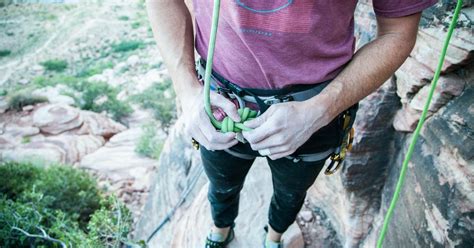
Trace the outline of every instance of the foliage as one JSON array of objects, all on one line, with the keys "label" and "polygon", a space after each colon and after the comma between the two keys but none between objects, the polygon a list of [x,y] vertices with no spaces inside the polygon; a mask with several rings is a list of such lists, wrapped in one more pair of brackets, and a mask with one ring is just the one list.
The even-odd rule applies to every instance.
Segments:
[{"label": "foliage", "polygon": [[141,22],[137,21],[135,23],[134,21],[131,25],[132,29],[136,29],[140,27],[141,26]]},{"label": "foliage", "polygon": [[77,98],[76,96],[76,103],[81,109],[90,110],[95,112],[99,112],[105,111],[111,115],[113,119],[118,120],[132,112],[132,109],[128,103],[119,101],[117,98],[118,92],[119,94],[119,89],[111,86],[104,82],[95,82],[83,81],[76,90],[81,93],[81,97]]},{"label": "foliage", "polygon": [[57,165],[46,168],[33,166],[29,164],[12,162],[4,162],[0,167],[0,174],[7,179],[5,183],[0,184],[0,247],[60,247],[64,244],[68,247],[119,247],[129,242],[127,236],[130,231],[132,221],[129,210],[113,196],[103,196],[98,189],[94,179],[84,172],[70,167]]},{"label": "foliage", "polygon": [[159,159],[163,146],[163,141],[157,137],[157,123],[151,122],[142,126],[142,133],[136,146],[135,151],[140,154],[154,159]]},{"label": "foliage", "polygon": [[54,86],[58,84],[64,84],[75,92],[64,92],[65,94],[70,96],[75,99],[76,106],[82,109],[101,113],[104,111],[110,114],[113,119],[118,120],[132,112],[132,109],[128,103],[120,101],[116,98],[119,92],[119,89],[110,85],[105,82],[91,82],[83,78],[61,75],[57,75],[52,77],[38,77],[33,80],[34,87],[40,88],[48,86]]},{"label": "foliage", "polygon": [[53,60],[48,60],[40,63],[46,70],[51,71],[60,72],[64,71],[67,67],[68,65],[67,61],[59,59],[51,59]]},{"label": "foliage", "polygon": [[119,16],[118,19],[124,21],[126,21],[130,19],[128,16]]},{"label": "foliage", "polygon": [[11,53],[11,51],[9,50],[0,50],[0,57],[5,57],[10,55]]},{"label": "foliage", "polygon": [[31,92],[28,90],[20,90],[22,91],[17,91],[17,92],[8,97],[8,108],[14,110],[21,111],[24,106],[32,105],[43,102],[47,102],[48,100],[46,97],[38,96],[31,95]]},{"label": "foliage", "polygon": [[[95,180],[85,173],[68,166],[51,166],[44,169],[40,169],[30,164],[19,165],[15,163],[7,163],[0,167],[0,174],[8,178],[18,178],[22,180],[17,181],[9,180],[0,187],[0,193],[8,196],[12,199],[21,199],[25,201],[30,201],[30,195],[26,193],[30,192],[34,191],[43,193],[43,203],[46,207],[59,210],[70,215],[74,215],[74,219],[79,221],[80,225],[85,225],[89,219],[90,215],[99,208],[100,196]],[[27,192],[24,194],[16,195],[11,192]],[[77,199],[82,199],[78,203]]]},{"label": "foliage", "polygon": [[150,87],[142,92],[142,93],[131,96],[130,99],[133,102],[140,104],[143,108],[152,110],[156,119],[159,120],[165,129],[169,127],[176,116],[175,95],[172,86],[171,80],[166,80],[160,83],[155,83]]},{"label": "foliage", "polygon": [[145,44],[143,41],[133,40],[129,40],[127,41],[122,41],[119,43],[113,44],[112,47],[112,51],[115,52],[127,52],[132,51],[137,49],[142,48],[146,45]]},{"label": "foliage", "polygon": [[108,61],[109,62],[103,62],[97,63],[90,65],[87,66],[77,74],[77,77],[83,78],[84,77],[89,77],[98,74],[102,73],[105,69],[113,68],[114,64],[112,62]]}]

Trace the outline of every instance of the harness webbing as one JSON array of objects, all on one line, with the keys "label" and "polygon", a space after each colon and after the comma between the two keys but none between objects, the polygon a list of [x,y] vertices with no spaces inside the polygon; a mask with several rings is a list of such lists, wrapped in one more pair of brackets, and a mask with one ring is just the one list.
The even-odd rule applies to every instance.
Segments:
[{"label": "harness webbing", "polygon": [[451,37],[454,29],[456,25],[459,13],[462,6],[462,0],[458,0],[457,3],[452,20],[449,27],[444,43],[435,73],[431,83],[431,87],[422,113],[419,121],[413,135],[407,152],[404,160],[402,166],[397,184],[389,207],[385,216],[382,229],[379,238],[377,242],[377,248],[381,248],[391,219],[400,194],[401,189],[403,185],[408,167],[409,162],[413,153],[418,137],[426,119],[427,113],[439,78],[444,60]]}]

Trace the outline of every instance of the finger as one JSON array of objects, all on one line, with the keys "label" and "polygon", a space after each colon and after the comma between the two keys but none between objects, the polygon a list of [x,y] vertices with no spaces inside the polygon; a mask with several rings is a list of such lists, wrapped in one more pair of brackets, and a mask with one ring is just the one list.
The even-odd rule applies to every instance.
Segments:
[{"label": "finger", "polygon": [[237,108],[230,100],[219,94],[214,94],[212,101],[213,105],[221,108],[232,120],[236,122],[240,122],[241,120],[240,116],[238,113]]},{"label": "finger", "polygon": [[294,152],[290,151],[285,152],[279,153],[269,155],[268,157],[272,160],[275,160],[283,158],[292,154]]},{"label": "finger", "polygon": [[275,123],[270,122],[266,122],[254,129],[250,131],[246,131],[242,132],[242,133],[244,137],[250,144],[254,144],[259,142],[273,135],[279,131],[279,129],[273,124]]},{"label": "finger", "polygon": [[[259,150],[270,148],[274,148],[284,146],[286,147],[287,141],[284,136],[280,133],[275,134],[268,137],[260,141],[254,143],[250,143],[252,149],[256,151]],[[274,151],[276,152],[280,152],[279,149],[278,151]]]},{"label": "finger", "polygon": [[236,134],[232,132],[224,133],[218,132],[210,122],[207,116],[203,111],[202,115],[203,115],[200,122],[199,121],[198,128],[199,128],[210,143],[216,143],[225,144],[233,140],[234,139]]},{"label": "finger", "polygon": [[243,124],[247,127],[253,129],[258,127],[264,123],[266,121],[267,117],[266,113],[264,113],[264,114],[255,118],[244,122]]},{"label": "finger", "polygon": [[[222,150],[227,149],[237,144],[238,142],[237,140],[233,139],[226,143],[213,143],[208,140],[202,132],[202,130],[198,130],[196,133],[194,138],[203,146],[208,150]],[[200,140],[202,140],[202,144],[201,142]]]}]

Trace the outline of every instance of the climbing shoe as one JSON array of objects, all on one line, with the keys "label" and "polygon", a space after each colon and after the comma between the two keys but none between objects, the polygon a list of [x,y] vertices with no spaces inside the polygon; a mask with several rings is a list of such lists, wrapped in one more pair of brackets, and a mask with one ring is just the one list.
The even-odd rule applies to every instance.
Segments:
[{"label": "climbing shoe", "polygon": [[224,239],[221,234],[217,233],[212,233],[212,232],[207,236],[206,241],[205,248],[224,248],[233,240],[235,236],[234,231],[234,225],[232,225],[226,238]]},{"label": "climbing shoe", "polygon": [[267,224],[264,228],[265,233],[264,235],[263,248],[283,248],[283,240],[282,240],[279,242],[275,242],[268,239],[267,238],[268,232],[268,228]]}]

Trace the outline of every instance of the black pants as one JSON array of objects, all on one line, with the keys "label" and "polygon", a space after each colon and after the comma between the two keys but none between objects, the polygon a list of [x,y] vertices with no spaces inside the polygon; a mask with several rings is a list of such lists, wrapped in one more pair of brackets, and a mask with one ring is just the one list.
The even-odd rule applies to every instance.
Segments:
[{"label": "black pants", "polygon": [[[250,158],[246,159],[234,156],[223,150],[210,151],[201,146],[201,156],[204,168],[210,182],[208,196],[211,206],[212,217],[215,225],[220,228],[232,226],[238,214],[239,204],[239,195],[244,183],[245,178],[256,156],[259,156],[258,152],[252,150],[249,144],[240,143],[229,150],[243,154],[248,154]],[[274,190],[268,214],[269,224],[274,230],[280,233],[284,233],[294,221],[303,204],[307,190],[314,182],[322,169],[327,158],[314,162],[298,162],[285,158],[274,160],[267,159],[272,174],[273,190]],[[310,139],[296,151],[300,153],[307,154],[325,151],[330,148],[337,147],[340,143],[342,128],[342,119],[340,115],[329,124],[312,135]],[[352,115],[355,117],[355,108]]]}]

